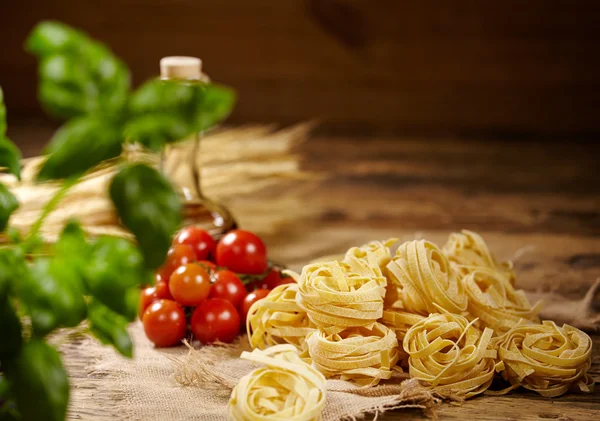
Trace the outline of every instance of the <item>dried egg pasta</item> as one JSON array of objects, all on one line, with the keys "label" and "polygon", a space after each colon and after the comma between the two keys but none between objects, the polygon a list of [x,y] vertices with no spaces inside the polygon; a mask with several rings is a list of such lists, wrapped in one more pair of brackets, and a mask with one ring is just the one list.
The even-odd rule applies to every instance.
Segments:
[{"label": "dried egg pasta", "polygon": [[446,313],[444,314],[432,314],[412,326],[407,332],[404,338],[403,345],[404,350],[409,356],[409,372],[411,377],[425,382],[432,387],[438,387],[447,388],[463,394],[468,398],[484,392],[492,382],[495,371],[496,351],[491,347],[493,330],[487,328],[482,332],[463,316]]},{"label": "dried egg pasta", "polygon": [[587,373],[591,363],[592,342],[589,336],[580,330],[566,324],[561,328],[551,321],[546,321],[538,325],[525,325],[515,326],[503,336],[497,339],[498,357],[505,367],[501,375],[515,387],[522,386],[539,394],[546,397],[554,397],[562,395],[571,388],[575,388],[581,391],[589,392],[593,390],[594,381]]},{"label": "dried egg pasta", "polygon": [[339,375],[342,380],[347,380],[362,386],[372,386],[378,384],[381,379],[389,379],[392,375],[392,369],[398,360],[397,340],[395,334],[383,324],[377,323],[370,329],[363,327],[349,328],[339,333],[329,334],[319,330],[310,335],[307,341],[309,354],[315,367],[328,378]]},{"label": "dried egg pasta", "polygon": [[443,253],[435,244],[425,240],[416,240],[403,243],[397,250],[396,254],[387,267],[389,271],[390,280],[399,289],[398,297],[404,310],[425,315],[439,311],[438,306],[449,312],[459,314],[467,309],[467,297],[462,284]]},{"label": "dried egg pasta", "polygon": [[256,349],[250,353],[243,351],[241,358],[266,365],[264,367],[256,369],[242,378],[233,390],[228,404],[229,418],[235,421],[316,421],[321,420],[321,413],[325,405],[326,381],[322,374],[312,367],[301,360],[294,345],[275,345],[263,351]]},{"label": "dried egg pasta", "polygon": [[316,263],[305,266],[298,280],[298,287],[297,300],[298,306],[306,312],[313,323],[327,334],[335,334],[349,327],[358,327],[363,326],[372,327],[378,319],[382,317],[383,309],[383,296],[385,292],[385,284],[369,275],[368,271],[359,273],[353,272],[350,265],[343,262],[333,261],[334,262]]},{"label": "dried egg pasta", "polygon": [[489,250],[484,240],[479,234],[464,229],[461,233],[452,233],[447,242],[443,247],[443,251],[451,263],[462,276],[466,276],[473,271],[479,269],[489,269],[498,273],[509,281],[514,286],[516,278],[510,262],[498,263]]},{"label": "dried egg pasta", "polygon": [[305,340],[308,335],[313,332],[314,328],[307,315],[296,303],[297,284],[285,284],[275,288],[264,298],[253,304],[247,315],[247,329],[249,341],[252,348],[264,349],[270,346],[287,343],[293,345],[300,351],[305,350]]},{"label": "dried egg pasta", "polygon": [[540,308],[541,302],[532,307],[523,290],[516,290],[506,277],[499,273],[491,270],[477,270],[465,276],[462,280],[469,299],[468,310],[471,315],[478,318],[482,325],[493,329],[497,335],[503,333],[524,320],[526,321],[539,323],[538,315]]}]

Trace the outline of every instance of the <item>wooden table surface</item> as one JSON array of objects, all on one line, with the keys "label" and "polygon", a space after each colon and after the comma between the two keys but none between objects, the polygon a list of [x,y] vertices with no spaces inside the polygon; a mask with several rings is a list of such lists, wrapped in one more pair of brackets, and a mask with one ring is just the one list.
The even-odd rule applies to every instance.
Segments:
[{"label": "wooden table surface", "polygon": [[[318,186],[309,192],[304,204],[313,214],[309,220],[293,223],[266,237],[270,255],[275,259],[296,268],[315,257],[338,252],[366,241],[394,236],[404,240],[422,236],[442,244],[450,232],[466,228],[480,232],[499,258],[511,258],[519,248],[522,252],[516,263],[518,285],[528,290],[554,291],[572,298],[581,297],[600,274],[600,146],[590,143],[505,142],[483,139],[444,139],[350,138],[321,136],[314,138],[301,148],[306,167],[327,176]],[[515,392],[503,397],[479,397],[468,401],[462,406],[443,405],[437,410],[441,420],[587,420],[600,419],[600,387],[590,394],[570,394],[550,400],[529,392]],[[91,388],[89,398],[95,399],[83,364],[69,361],[74,389]],[[600,335],[593,334],[594,344],[592,375],[600,382]],[[419,412],[403,411],[385,414],[384,420],[416,420],[425,418]],[[73,419],[94,419],[88,409],[75,405],[70,413]],[[595,311],[599,310],[600,300],[594,299]]]}]

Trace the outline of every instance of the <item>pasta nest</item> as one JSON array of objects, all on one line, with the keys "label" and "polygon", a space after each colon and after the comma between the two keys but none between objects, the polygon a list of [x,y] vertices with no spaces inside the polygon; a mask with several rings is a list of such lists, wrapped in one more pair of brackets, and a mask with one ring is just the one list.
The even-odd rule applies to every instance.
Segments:
[{"label": "pasta nest", "polygon": [[365,261],[374,273],[379,277],[385,277],[387,271],[386,267],[392,258],[390,247],[397,242],[397,239],[393,238],[385,241],[373,241],[359,247],[353,247],[349,249],[345,255],[344,262],[350,263],[355,259],[354,258]]},{"label": "pasta nest", "polygon": [[[445,310],[455,314],[464,312],[467,308],[467,298],[463,285],[459,280],[456,273],[451,267],[446,257],[434,243],[424,240],[416,240],[404,243],[397,249],[396,254],[387,267],[389,272],[390,281],[397,286],[396,292],[392,291],[398,300],[397,306],[407,311],[426,315],[438,312],[440,307]],[[388,295],[386,299],[386,305],[395,298]]]},{"label": "pasta nest", "polygon": [[489,250],[484,240],[479,234],[464,229],[461,233],[454,233],[450,234],[448,241],[443,247],[443,251],[455,269],[463,276],[465,276],[478,269],[489,269],[498,273],[505,278],[514,286],[516,280],[511,261],[498,263]]},{"label": "pasta nest", "polygon": [[482,332],[463,316],[446,313],[444,314],[432,314],[412,326],[407,332],[403,341],[403,349],[409,356],[409,371],[411,378],[416,378],[426,383],[432,387],[446,388],[463,394],[468,398],[484,392],[492,383],[495,370],[496,351],[491,347],[493,331],[487,328]]},{"label": "pasta nest", "polygon": [[498,357],[505,367],[501,375],[513,385],[509,390],[515,387],[522,386],[539,394],[546,397],[554,397],[562,395],[570,388],[576,388],[585,392],[592,392],[594,381],[587,373],[591,363],[592,341],[588,335],[578,329],[566,324],[559,328],[553,321],[545,321],[538,325],[525,325],[515,326],[503,336],[497,339]]},{"label": "pasta nest", "polygon": [[354,327],[335,334],[327,334],[320,330],[313,333],[307,340],[309,354],[315,367],[328,378],[339,375],[342,380],[350,381],[362,386],[372,386],[378,384],[381,379],[389,379],[392,375],[392,369],[398,360],[397,340],[395,334],[388,328],[380,323],[376,323],[371,330],[365,327]]},{"label": "pasta nest", "polygon": [[264,364],[266,367],[258,368],[241,378],[233,390],[228,405],[229,419],[237,421],[316,421],[321,419],[321,413],[325,405],[326,383],[324,376],[315,369],[301,360],[294,346],[286,344],[274,346],[263,351],[257,349],[251,352],[243,352],[241,358],[255,362]]},{"label": "pasta nest", "polygon": [[310,321],[305,311],[296,304],[296,295],[299,287],[296,283],[281,285],[275,288],[264,298],[254,303],[249,310],[247,317],[247,329],[249,341],[252,348],[264,349],[270,346],[287,343],[293,345],[300,351],[306,350],[306,336],[314,331],[314,327]]},{"label": "pasta nest", "polygon": [[385,285],[377,277],[373,277],[366,269],[358,273],[352,270],[353,266],[339,261],[316,263],[305,266],[298,280],[297,305],[307,313],[312,323],[328,334],[336,334],[349,327],[358,327],[363,326],[372,327],[383,314],[383,297],[385,293]]},{"label": "pasta nest", "polygon": [[539,323],[538,315],[541,305],[540,301],[532,307],[524,292],[520,290],[516,290],[506,277],[499,273],[491,270],[477,270],[462,278],[469,300],[468,309],[469,313],[478,318],[483,325],[493,329],[497,335],[503,333],[524,320],[532,322]]}]

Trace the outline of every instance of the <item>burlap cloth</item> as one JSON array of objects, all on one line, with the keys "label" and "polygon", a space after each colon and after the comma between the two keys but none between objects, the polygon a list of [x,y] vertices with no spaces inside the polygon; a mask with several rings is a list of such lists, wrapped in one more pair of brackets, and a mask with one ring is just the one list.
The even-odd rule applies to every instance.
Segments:
[{"label": "burlap cloth", "polygon": [[[101,345],[92,338],[70,334],[58,339],[72,378],[71,419],[113,420],[118,419],[141,420],[186,420],[227,421],[227,404],[231,390],[240,378],[255,367],[252,363],[238,358],[242,350],[248,350],[247,337],[243,336],[234,345],[190,348],[183,346],[166,349],[155,349],[145,337],[140,321],[129,328],[135,344],[134,360],[129,360],[118,355],[112,348]],[[390,409],[418,408],[435,417],[435,406],[444,401],[460,402],[462,398],[449,391],[432,392],[422,387],[414,380],[408,380],[405,374],[398,373],[390,380],[374,388],[360,389],[340,380],[329,380],[326,406],[323,415],[323,421],[350,420],[376,416]],[[597,330],[600,317],[593,309],[592,303],[599,281],[581,300],[571,301],[552,296],[546,298],[548,307],[543,317],[571,323],[588,330]]]},{"label": "burlap cloth", "polygon": [[[90,377],[98,379],[93,395],[85,399],[86,390],[78,390],[75,381],[72,406],[89,405],[102,407],[89,408],[95,419],[106,419],[110,418],[151,421],[156,420],[183,420],[226,421],[229,396],[238,379],[256,367],[253,363],[237,358],[242,350],[249,350],[246,336],[241,337],[235,344],[226,346],[198,347],[192,351],[184,346],[170,349],[155,349],[145,337],[141,325],[138,321],[129,329],[136,345],[134,359],[129,360],[120,356],[109,347],[104,347],[88,337],[63,345],[63,351],[72,354],[75,349],[82,351],[93,363],[87,367]],[[323,421],[361,418],[368,414],[379,414],[389,409],[417,408],[430,413],[433,407],[445,399],[460,400],[459,396],[439,392],[433,393],[422,387],[414,380],[406,380],[406,375],[399,373],[389,381],[375,388],[361,389],[341,380],[329,380],[326,407],[323,414]]]}]

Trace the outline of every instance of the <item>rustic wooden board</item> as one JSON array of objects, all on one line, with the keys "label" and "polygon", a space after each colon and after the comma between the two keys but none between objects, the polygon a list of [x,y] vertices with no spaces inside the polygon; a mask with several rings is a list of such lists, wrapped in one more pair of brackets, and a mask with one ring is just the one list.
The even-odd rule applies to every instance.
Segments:
[{"label": "rustic wooden board", "polygon": [[600,89],[597,76],[600,70],[600,7],[596,0],[494,0],[484,1],[460,0],[442,2],[429,0],[252,0],[191,1],[187,0],[107,0],[101,1],[37,0],[0,2],[0,36],[4,43],[0,60],[0,85],[4,87],[11,115],[43,115],[35,97],[36,61],[21,48],[28,31],[41,19],[55,18],[80,27],[107,43],[131,66],[136,84],[158,73],[158,60],[165,55],[198,55],[204,59],[207,72],[220,81],[233,85],[241,96],[232,121],[246,123],[252,121],[293,123],[304,119],[319,118],[338,129],[371,127],[424,133],[539,132],[565,133],[582,132],[599,133]]},{"label": "rustic wooden board", "polygon": [[[526,247],[517,261],[518,284],[530,290],[554,291],[578,298],[600,274],[600,176],[596,160],[600,153],[600,146],[571,143],[517,143],[483,140],[479,141],[382,138],[315,138],[299,152],[304,153],[306,166],[328,177],[308,195],[304,204],[313,210],[314,217],[310,220],[293,223],[266,239],[272,258],[296,268],[315,257],[345,250],[348,246],[374,239],[395,236],[405,239],[423,236],[442,243],[450,231],[467,228],[481,232],[500,258],[512,258],[517,250]],[[555,399],[547,399],[528,392],[515,392],[503,397],[481,397],[470,400],[460,407],[444,405],[437,410],[441,420],[543,420],[586,421],[599,418],[600,410],[600,388],[591,394],[571,394]],[[70,418],[90,420],[114,419],[110,408],[123,397],[124,391],[105,389],[109,381],[101,371],[90,372],[88,367],[92,362],[84,347],[75,345],[67,348],[65,359],[72,377],[73,397]],[[594,333],[593,376],[600,382],[600,335]],[[405,411],[385,414],[385,420],[420,420],[424,417],[418,412]],[[597,296],[593,303],[597,310],[600,306],[600,300]]]}]

